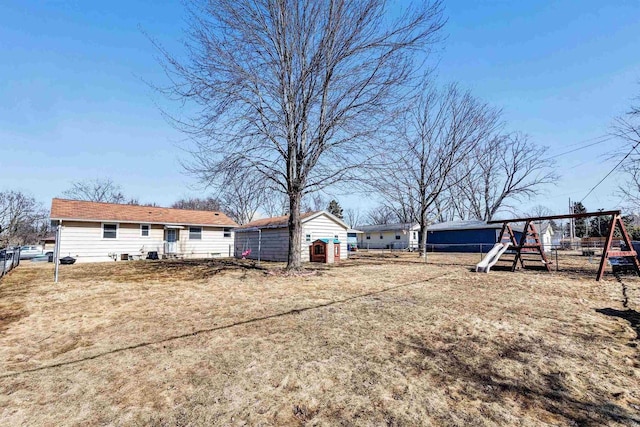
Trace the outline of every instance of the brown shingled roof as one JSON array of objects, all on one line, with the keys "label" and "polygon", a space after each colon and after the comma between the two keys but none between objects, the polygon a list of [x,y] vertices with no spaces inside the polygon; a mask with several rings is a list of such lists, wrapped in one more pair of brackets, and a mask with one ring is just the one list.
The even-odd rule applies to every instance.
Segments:
[{"label": "brown shingled roof", "polygon": [[[284,227],[288,225],[289,215],[275,217],[259,219],[243,225],[237,228],[236,230],[241,230],[251,228],[277,228]],[[313,212],[301,213],[301,221],[316,214],[322,211],[311,211]]]},{"label": "brown shingled roof", "polygon": [[53,198],[51,209],[51,219],[98,221],[132,222],[183,225],[220,226],[237,227],[236,223],[222,212],[204,211],[130,205],[62,199]]}]

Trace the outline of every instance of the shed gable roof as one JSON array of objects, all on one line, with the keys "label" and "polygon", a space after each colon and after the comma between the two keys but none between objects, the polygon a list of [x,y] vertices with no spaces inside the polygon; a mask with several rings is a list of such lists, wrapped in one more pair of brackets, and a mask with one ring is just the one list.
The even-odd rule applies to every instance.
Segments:
[{"label": "shed gable roof", "polygon": [[72,220],[97,222],[102,221],[189,225],[238,227],[235,222],[222,212],[189,210],[159,207],[154,207],[74,200],[53,198],[51,208],[51,220]]},{"label": "shed gable roof", "polygon": [[[247,231],[251,229],[280,228],[288,227],[289,215],[276,217],[259,219],[243,225],[237,228],[235,231]],[[346,229],[348,229],[347,224],[327,211],[312,211],[312,212],[301,213],[301,223],[305,223],[319,216],[324,215]]]}]

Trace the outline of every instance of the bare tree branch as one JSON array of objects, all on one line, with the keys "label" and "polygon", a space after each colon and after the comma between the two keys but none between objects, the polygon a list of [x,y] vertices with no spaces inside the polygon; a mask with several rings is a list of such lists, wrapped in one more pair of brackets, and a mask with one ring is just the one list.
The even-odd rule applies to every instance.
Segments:
[{"label": "bare tree branch", "polygon": [[421,2],[415,7],[409,6],[399,19],[391,20],[386,13],[387,2],[383,0],[324,0],[309,2],[293,0],[211,0],[190,3],[191,31],[186,45],[188,60],[180,61],[156,44],[164,58],[163,67],[171,85],[161,90],[170,97],[196,108],[196,113],[184,118],[168,115],[173,124],[193,138],[192,160],[185,166],[206,184],[222,186],[228,183],[229,170],[245,169],[289,197],[289,247],[288,268],[299,268],[301,237],[300,213],[302,196],[354,178],[355,166],[363,164],[370,156],[369,142],[375,138],[377,130],[385,126],[390,108],[402,98],[404,85],[410,80],[416,67],[414,60],[416,52],[426,53],[444,23],[439,1]]},{"label": "bare tree branch", "polygon": [[440,90],[425,83],[415,101],[407,110],[399,125],[393,148],[385,148],[389,161],[394,167],[389,170],[380,170],[372,180],[388,206],[402,222],[416,222],[420,224],[423,240],[421,246],[425,255],[428,220],[442,201],[441,195],[455,183],[455,172],[458,168],[478,146],[494,132],[499,125],[500,111],[474,98],[469,92],[460,90],[455,83]]}]

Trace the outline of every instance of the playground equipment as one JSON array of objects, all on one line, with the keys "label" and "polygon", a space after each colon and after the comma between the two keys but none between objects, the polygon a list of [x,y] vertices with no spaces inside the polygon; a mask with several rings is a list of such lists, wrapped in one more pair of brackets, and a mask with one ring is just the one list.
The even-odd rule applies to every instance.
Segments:
[{"label": "playground equipment", "polygon": [[476,264],[476,272],[481,272],[488,273],[491,267],[495,265],[500,258],[511,245],[511,242],[502,243],[504,242],[497,242],[494,246],[487,254],[480,263]]},{"label": "playground equipment", "polygon": [[[637,258],[637,254],[633,247],[621,217],[621,212],[618,210],[607,211],[522,218],[488,221],[488,224],[503,223],[499,243],[510,242],[515,255],[512,262],[511,271],[515,271],[519,264],[523,269],[532,267],[531,261],[541,261],[546,271],[551,271],[549,262],[546,257],[538,234],[533,222],[540,221],[562,219],[574,219],[592,217],[612,216],[608,230],[597,274],[596,280],[600,281],[604,274],[605,269],[608,258],[624,258],[636,273],[640,276],[640,264]],[[626,246],[627,250],[615,250],[611,247],[616,229],[618,230],[622,240]],[[524,229],[520,241],[517,241],[509,223],[525,223]],[[523,255],[529,255],[526,260]]]}]

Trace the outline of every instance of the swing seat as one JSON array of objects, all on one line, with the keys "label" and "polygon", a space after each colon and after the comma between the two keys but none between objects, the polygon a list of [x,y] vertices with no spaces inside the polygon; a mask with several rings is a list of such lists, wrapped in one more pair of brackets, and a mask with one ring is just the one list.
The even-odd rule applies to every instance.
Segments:
[{"label": "swing seat", "polygon": [[242,259],[247,259],[245,258],[251,254],[251,249],[248,249],[242,252]]}]

